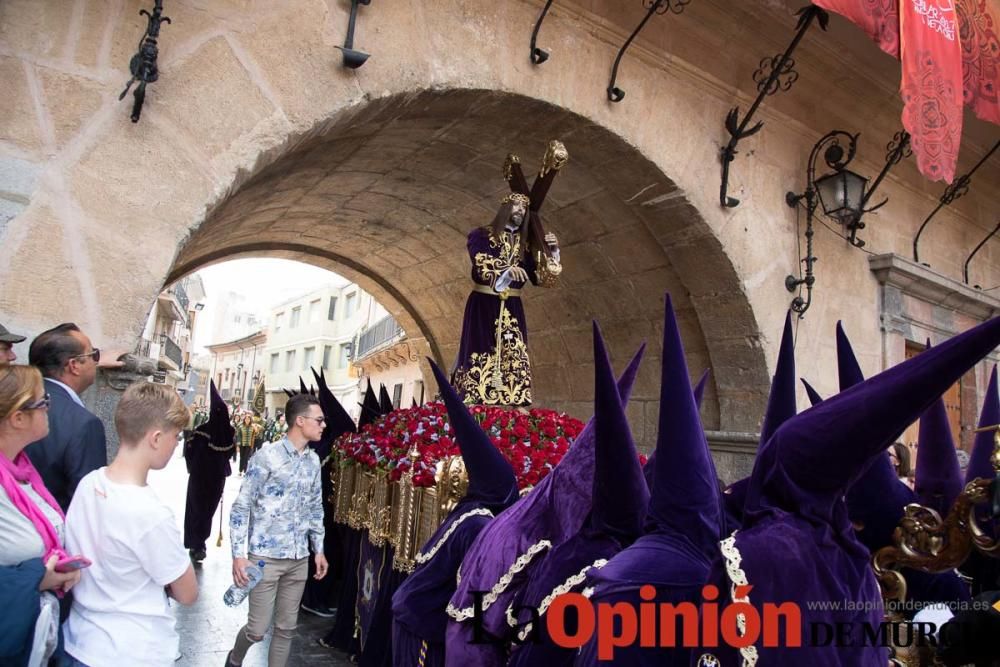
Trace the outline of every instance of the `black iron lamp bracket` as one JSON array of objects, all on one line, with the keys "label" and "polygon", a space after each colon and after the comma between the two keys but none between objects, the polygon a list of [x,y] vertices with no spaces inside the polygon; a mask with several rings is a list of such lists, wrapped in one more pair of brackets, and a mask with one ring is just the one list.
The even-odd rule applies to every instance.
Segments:
[{"label": "black iron lamp bracket", "polygon": [[133,93],[134,101],[130,118],[133,123],[138,123],[145,99],[146,85],[158,80],[158,69],[157,65],[158,51],[157,41],[162,23],[171,23],[171,19],[162,15],[162,0],[154,0],[154,7],[151,13],[144,9],[140,10],[139,14],[148,17],[147,27],[138,45],[137,53],[131,58],[129,67],[131,73],[131,77],[119,97],[119,101],[123,100],[134,82],[140,82]]},{"label": "black iron lamp bracket", "polygon": [[940,198],[938,204],[922,223],[913,241],[913,258],[915,262],[919,262],[919,241],[922,234],[929,223],[940,210],[968,193],[972,177],[979,168],[983,164],[1000,148],[1000,139],[993,146],[976,164],[969,172],[960,176],[947,186]]},{"label": "black iron lamp bracket", "polygon": [[692,0],[642,0],[642,4],[647,13],[619,50],[613,65],[611,78],[607,87],[607,96],[610,101],[616,103],[621,102],[625,96],[625,91],[616,86],[616,82],[620,63],[626,51],[637,36],[643,29],[653,14],[662,15],[668,12],[678,15],[682,13]]},{"label": "black iron lamp bracket", "polygon": [[370,56],[370,54],[354,49],[354,37],[359,5],[369,6],[372,0],[351,0],[351,8],[349,17],[348,28],[344,46],[335,48],[341,49],[343,58],[343,66],[352,69],[356,69],[362,66]]},{"label": "black iron lamp bracket", "polygon": [[[785,197],[786,204],[792,208],[798,207],[803,201],[806,214],[806,256],[800,260],[805,266],[804,276],[800,278],[790,275],[786,276],[785,287],[790,292],[800,291],[789,306],[801,319],[811,305],[813,287],[816,281],[813,267],[818,260],[813,254],[813,243],[814,231],[813,222],[819,202],[818,192],[815,183],[815,172],[816,162],[822,150],[823,159],[827,166],[836,171],[842,171],[855,156],[859,134],[852,135],[845,131],[835,130],[825,135],[816,143],[811,151],[807,167],[807,182],[805,191],[800,194],[788,192]],[[802,299],[801,290],[802,285],[806,287],[806,298]],[[848,146],[845,153],[844,142]]]},{"label": "black iron lamp bracket", "polygon": [[725,127],[730,137],[728,143],[721,149],[722,177],[720,191],[720,203],[723,207],[732,208],[739,205],[740,200],[728,195],[728,187],[730,164],[736,157],[738,144],[741,140],[753,135],[762,129],[764,121],[759,121],[750,127],[750,122],[765,98],[776,93],[790,90],[799,77],[792,55],[814,21],[818,22],[822,30],[826,31],[829,20],[829,14],[817,6],[811,4],[797,11],[798,19],[795,35],[784,53],[762,59],[753,75],[753,80],[757,85],[758,95],[741,121],[739,117],[739,107],[733,107],[726,116]]},{"label": "black iron lamp bracket", "polygon": [[554,0],[547,0],[536,22],[531,36],[530,45],[530,56],[531,62],[535,65],[539,65],[545,62],[550,56],[549,52],[537,46],[537,37],[539,33],[541,25],[545,19],[550,7]]},{"label": "black iron lamp bracket", "polygon": [[986,243],[995,235],[1000,231],[1000,223],[998,223],[996,227],[976,246],[967,258],[964,264],[963,273],[964,283],[969,285],[969,266],[973,258]]}]

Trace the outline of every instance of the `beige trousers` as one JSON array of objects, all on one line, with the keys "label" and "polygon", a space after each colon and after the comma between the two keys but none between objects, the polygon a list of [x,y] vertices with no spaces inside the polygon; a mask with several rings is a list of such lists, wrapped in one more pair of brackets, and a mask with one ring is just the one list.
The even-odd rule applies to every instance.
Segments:
[{"label": "beige trousers", "polygon": [[307,578],[308,568],[308,558],[296,559],[274,559],[250,554],[248,559],[254,563],[264,560],[263,578],[249,594],[249,611],[248,622],[238,634],[230,659],[232,664],[240,665],[251,645],[262,639],[273,622],[274,628],[268,656],[268,667],[285,667],[289,656],[292,638],[295,634],[299,608]]}]

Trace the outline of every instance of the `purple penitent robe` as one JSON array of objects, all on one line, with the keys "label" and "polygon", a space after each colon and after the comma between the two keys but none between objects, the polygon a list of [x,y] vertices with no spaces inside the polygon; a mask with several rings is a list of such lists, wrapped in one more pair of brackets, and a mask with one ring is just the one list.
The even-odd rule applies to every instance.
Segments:
[{"label": "purple penitent robe", "polygon": [[[510,294],[501,295],[506,289],[521,290],[525,281],[510,281],[505,272],[516,266],[525,270],[533,284],[538,284],[534,258],[528,253],[520,260],[521,233],[517,232],[504,232],[496,239],[488,228],[482,227],[469,232],[467,245],[472,264],[472,279],[475,285],[492,293],[472,291],[467,300],[463,321],[461,340],[452,383],[466,404],[525,406],[532,403],[530,363],[527,350],[527,330],[521,296]],[[499,339],[499,361],[497,356]]]}]

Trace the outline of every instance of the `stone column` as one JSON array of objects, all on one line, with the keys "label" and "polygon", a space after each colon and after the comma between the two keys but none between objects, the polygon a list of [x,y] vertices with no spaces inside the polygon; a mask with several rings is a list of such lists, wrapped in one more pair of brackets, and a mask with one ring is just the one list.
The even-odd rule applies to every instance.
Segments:
[{"label": "stone column", "polygon": [[85,392],[82,397],[88,409],[100,418],[104,424],[106,432],[108,462],[113,459],[119,448],[118,436],[114,426],[114,414],[123,392],[133,383],[147,381],[148,377],[158,370],[155,361],[129,354],[120,359],[124,362],[124,367],[113,369],[101,369],[98,373],[94,385]]}]

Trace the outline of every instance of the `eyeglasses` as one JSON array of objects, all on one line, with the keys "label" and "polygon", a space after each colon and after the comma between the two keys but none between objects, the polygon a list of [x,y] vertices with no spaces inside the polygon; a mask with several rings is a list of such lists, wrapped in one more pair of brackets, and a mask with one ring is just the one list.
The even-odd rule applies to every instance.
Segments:
[{"label": "eyeglasses", "polygon": [[90,357],[92,357],[94,362],[97,363],[100,361],[100,350],[97,348],[93,348],[91,352],[74,356],[73,359],[80,359]]},{"label": "eyeglasses", "polygon": [[49,393],[45,393],[42,399],[25,404],[19,410],[27,411],[41,409],[48,409],[51,401]]},{"label": "eyeglasses", "polygon": [[305,417],[303,418],[312,420],[316,421],[319,424],[324,424],[326,420],[325,421],[325,417]]}]

